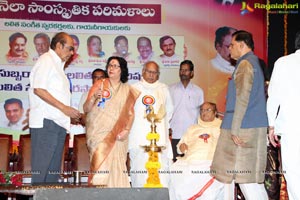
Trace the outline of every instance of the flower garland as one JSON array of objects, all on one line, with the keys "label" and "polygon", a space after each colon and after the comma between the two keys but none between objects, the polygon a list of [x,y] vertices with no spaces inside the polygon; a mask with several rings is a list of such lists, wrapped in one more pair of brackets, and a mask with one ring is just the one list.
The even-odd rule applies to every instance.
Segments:
[{"label": "flower garland", "polygon": [[149,157],[148,161],[145,165],[146,169],[147,169],[148,173],[147,183],[144,186],[144,187],[149,188],[159,188],[163,187],[160,181],[158,170],[159,169],[161,165],[158,161],[158,152],[149,151],[148,153]]},{"label": "flower garland", "polygon": [[150,140],[154,140],[158,141],[160,139],[160,135],[156,133],[150,132],[149,132],[146,137],[147,140],[152,141]]},{"label": "flower garland", "polygon": [[12,172],[0,172],[0,185],[7,185],[22,186],[22,176],[23,175],[19,174]]}]

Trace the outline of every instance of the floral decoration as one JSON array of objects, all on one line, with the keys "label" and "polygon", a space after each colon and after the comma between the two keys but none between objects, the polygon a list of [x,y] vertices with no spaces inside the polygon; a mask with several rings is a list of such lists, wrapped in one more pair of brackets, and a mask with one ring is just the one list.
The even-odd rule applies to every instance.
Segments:
[{"label": "floral decoration", "polygon": [[152,141],[150,140],[154,140],[158,141],[160,137],[160,135],[156,133],[149,132],[146,137],[147,140]]},{"label": "floral decoration", "polygon": [[144,187],[151,188],[159,188],[163,187],[160,181],[158,170],[161,166],[161,165],[158,159],[158,152],[149,151],[148,154],[149,156],[148,161],[145,166],[148,172],[148,175],[147,182],[144,186]]},{"label": "floral decoration", "polygon": [[10,185],[21,186],[22,184],[22,175],[20,174],[18,174],[14,172],[0,172],[0,185]]}]

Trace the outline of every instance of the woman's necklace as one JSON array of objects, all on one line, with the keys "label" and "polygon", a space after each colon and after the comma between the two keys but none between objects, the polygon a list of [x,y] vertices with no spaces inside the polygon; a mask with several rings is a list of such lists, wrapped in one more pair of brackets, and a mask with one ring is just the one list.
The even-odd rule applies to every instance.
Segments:
[{"label": "woman's necklace", "polygon": [[120,87],[121,83],[120,81],[118,85],[115,89],[114,87],[110,80],[109,79],[110,86],[112,89],[114,94],[115,92],[115,95],[118,91]]}]

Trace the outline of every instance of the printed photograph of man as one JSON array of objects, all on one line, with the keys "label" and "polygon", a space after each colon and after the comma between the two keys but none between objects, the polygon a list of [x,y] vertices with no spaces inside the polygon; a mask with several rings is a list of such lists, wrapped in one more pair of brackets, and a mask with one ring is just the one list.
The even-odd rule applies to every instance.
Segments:
[{"label": "printed photograph of man", "polygon": [[129,51],[128,39],[127,37],[123,35],[118,35],[114,40],[114,47],[116,51],[113,54],[113,56],[117,56],[122,57],[127,61],[128,65],[133,64],[135,64],[136,61],[131,57],[131,53]]},{"label": "printed photograph of man", "polygon": [[73,64],[83,64],[83,61],[80,56],[78,52],[79,47],[80,43],[80,41],[78,37],[79,36],[77,36],[73,34],[70,35],[73,40],[74,48],[74,53],[68,62],[68,63]]},{"label": "printed photograph of man", "polygon": [[23,104],[21,100],[16,98],[11,98],[4,101],[4,108],[6,119],[1,120],[1,122],[0,127],[7,128],[14,130],[22,130],[25,125],[24,125],[21,123],[25,120]]},{"label": "printed photograph of man", "polygon": [[154,52],[152,50],[152,45],[151,41],[148,37],[142,36],[137,39],[137,47],[139,54],[140,55],[136,58],[139,60],[139,64],[143,65],[144,64],[149,61],[154,57]]},{"label": "printed photograph of man", "polygon": [[161,54],[159,58],[160,58],[161,62],[164,66],[179,66],[182,59],[180,56],[175,53],[176,43],[175,39],[172,37],[168,35],[164,36],[159,39],[160,47],[160,48],[163,52],[163,54]]},{"label": "printed photograph of man", "polygon": [[114,40],[114,47],[116,51],[116,52],[113,53],[113,56],[117,56],[122,57],[126,59],[130,54],[128,51],[128,40],[126,36],[121,35],[117,36]]},{"label": "printed photograph of man", "polygon": [[231,41],[232,35],[237,29],[230,27],[224,26],[218,28],[215,32],[215,37],[214,46],[216,50],[216,54],[214,58],[210,60],[209,72],[210,78],[208,85],[207,100],[216,103],[219,109],[219,112],[223,113],[225,109],[225,100],[227,89],[227,85],[230,78],[235,68],[234,63],[235,61],[231,59],[229,48]]},{"label": "printed photograph of man", "polygon": [[19,32],[16,32],[9,37],[9,48],[10,48],[7,54],[6,53],[6,58],[8,63],[17,64],[21,64],[25,63],[29,55],[28,54],[26,51],[26,49],[27,37],[23,34]]},{"label": "printed photograph of man", "polygon": [[35,35],[33,40],[37,54],[33,57],[33,61],[36,61],[39,57],[40,56],[48,51],[50,46],[50,37],[45,33],[39,33]]},{"label": "printed photograph of man", "polygon": [[211,61],[213,67],[218,70],[231,75],[234,70],[234,61],[231,59],[229,50],[229,46],[231,42],[232,34],[236,31],[238,31],[236,29],[229,27],[225,26],[217,29],[215,33],[215,42],[216,56]]}]

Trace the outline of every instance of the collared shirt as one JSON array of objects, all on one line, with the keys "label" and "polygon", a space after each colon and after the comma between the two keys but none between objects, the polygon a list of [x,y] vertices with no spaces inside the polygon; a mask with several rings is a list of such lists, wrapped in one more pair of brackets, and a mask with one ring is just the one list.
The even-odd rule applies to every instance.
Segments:
[{"label": "collared shirt", "polygon": [[[275,63],[271,78],[268,89],[267,113],[268,115],[269,126],[275,126],[275,133],[279,135],[283,133],[293,131],[293,132],[298,131],[299,132],[298,123],[299,125],[300,101],[300,94],[299,89],[300,81],[299,77],[300,71],[300,50],[297,50],[295,53],[279,58]],[[280,105],[280,109],[278,115],[277,114]]]},{"label": "collared shirt", "polygon": [[185,89],[181,81],[170,86],[170,91],[172,99],[174,106],[174,112],[170,123],[172,130],[172,139],[180,139],[186,131],[188,127],[194,124],[197,124],[197,120],[200,113],[200,106],[204,101],[204,96],[203,91],[201,88],[190,82]]},{"label": "collared shirt", "polygon": [[17,123],[12,123],[7,120],[7,119],[4,121],[0,123],[0,127],[7,128],[14,130],[22,130],[26,125],[27,124],[22,124],[22,122],[27,118],[24,116],[22,116]]},{"label": "collared shirt", "polygon": [[157,126],[156,130],[159,135],[160,133],[160,139],[156,144],[166,146],[169,137],[168,136],[169,122],[172,116],[173,112],[173,105],[171,97],[167,85],[157,81],[153,84],[147,83],[142,77],[141,81],[140,81],[132,85],[134,88],[138,89],[141,93],[135,104],[134,108],[135,114],[135,118],[129,136],[129,149],[134,148],[141,148],[140,145],[148,145],[151,143],[146,139],[146,135],[151,131],[150,124],[145,117],[146,110],[147,108],[145,104],[153,102],[154,112],[156,115],[161,105],[165,108],[166,115],[160,122],[156,124]]},{"label": "collared shirt", "polygon": [[47,103],[38,96],[34,94],[34,89],[39,88],[47,90],[53,97],[60,101],[65,105],[70,106],[71,94],[69,88],[69,81],[64,72],[64,68],[65,62],[62,62],[60,57],[51,49],[49,51],[41,56],[40,57],[34,66],[31,71],[30,78],[30,87],[29,91],[30,109],[29,128],[43,128],[43,121],[45,118],[54,121],[55,123],[69,131],[70,129],[70,118],[58,109],[51,105]]}]

